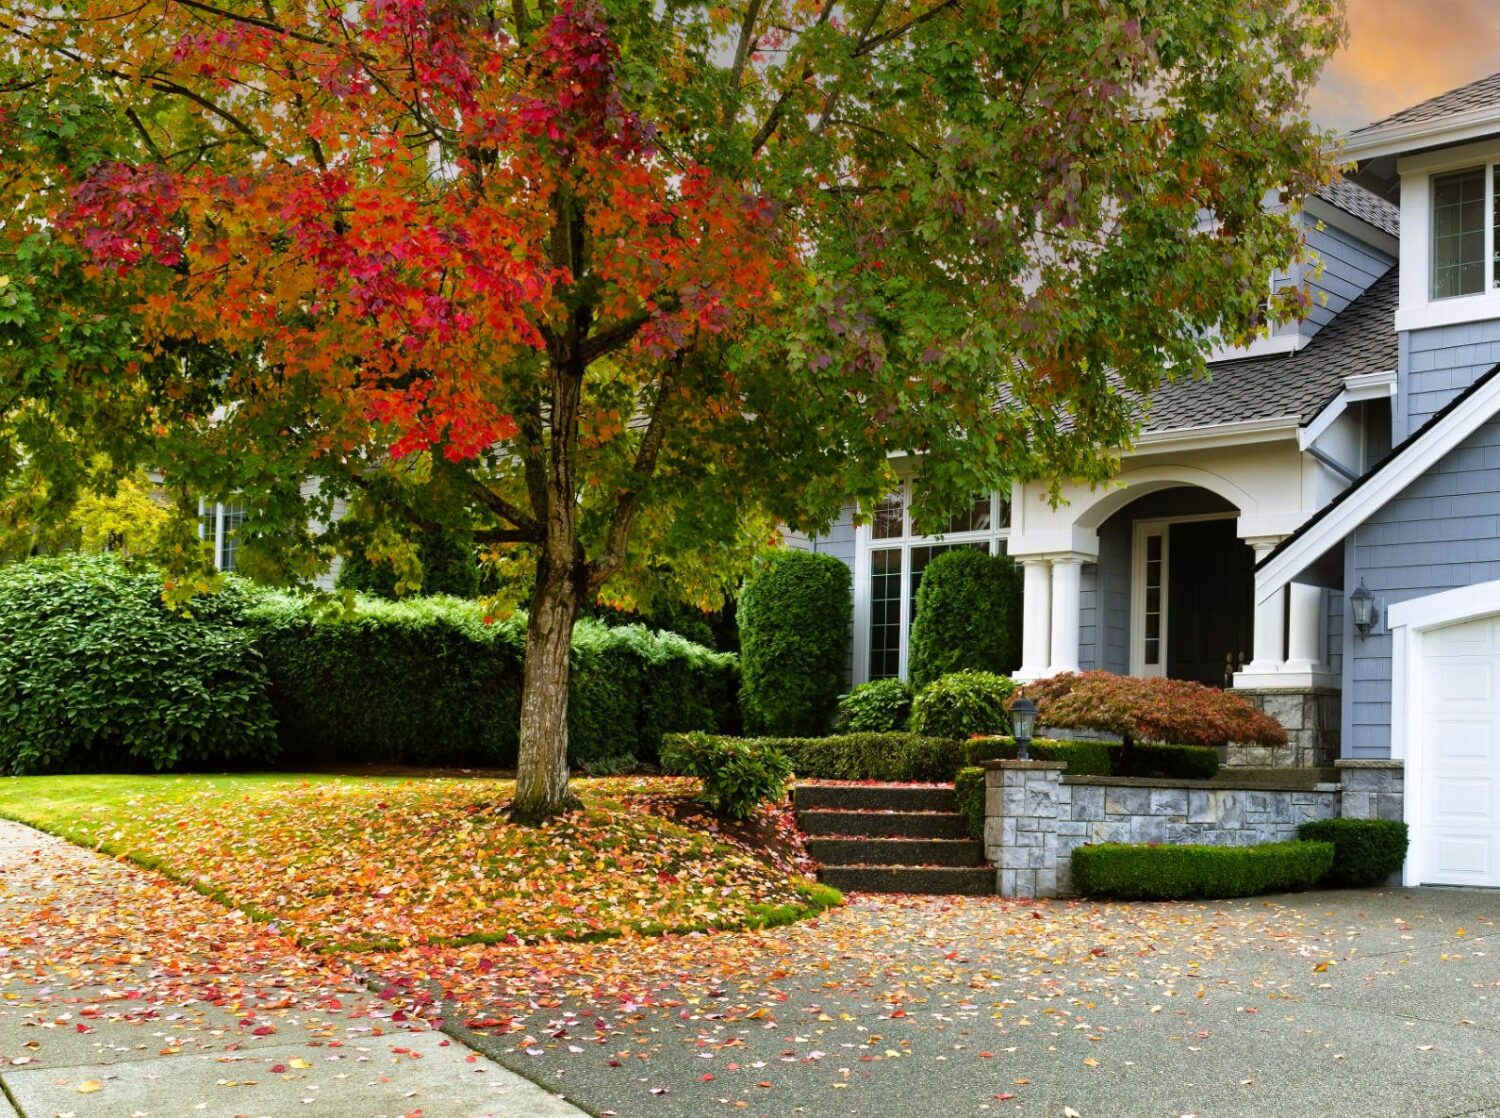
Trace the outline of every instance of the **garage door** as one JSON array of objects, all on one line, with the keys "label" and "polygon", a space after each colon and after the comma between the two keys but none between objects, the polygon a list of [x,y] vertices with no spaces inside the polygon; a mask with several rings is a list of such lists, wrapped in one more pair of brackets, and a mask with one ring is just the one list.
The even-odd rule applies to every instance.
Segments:
[{"label": "garage door", "polygon": [[1427,631],[1423,643],[1422,707],[1417,724],[1424,735],[1419,793],[1422,797],[1421,835],[1416,837],[1421,883],[1500,887],[1500,743],[1500,617],[1491,617]]}]

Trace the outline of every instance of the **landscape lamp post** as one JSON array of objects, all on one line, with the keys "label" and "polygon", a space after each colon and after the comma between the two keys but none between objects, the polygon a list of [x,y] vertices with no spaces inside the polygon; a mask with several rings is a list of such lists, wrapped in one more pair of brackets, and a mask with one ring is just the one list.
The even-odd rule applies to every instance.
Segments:
[{"label": "landscape lamp post", "polygon": [[1015,700],[1010,709],[1014,733],[1018,746],[1018,760],[1029,760],[1029,747],[1037,715],[1037,706],[1029,699],[1023,695]]}]

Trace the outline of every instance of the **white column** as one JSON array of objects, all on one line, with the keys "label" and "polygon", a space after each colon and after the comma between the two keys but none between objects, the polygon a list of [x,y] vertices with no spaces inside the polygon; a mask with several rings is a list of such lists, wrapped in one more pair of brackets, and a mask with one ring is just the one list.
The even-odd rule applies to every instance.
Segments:
[{"label": "white column", "polygon": [[1324,612],[1324,591],[1319,587],[1293,582],[1288,588],[1290,597],[1289,608],[1288,656],[1285,668],[1287,672],[1312,673],[1321,669],[1323,658],[1320,643],[1321,623]]},{"label": "white column", "polygon": [[1024,575],[1022,665],[1014,674],[1016,679],[1028,681],[1044,677],[1050,664],[1051,610],[1051,565],[1048,559],[1022,559]]},{"label": "white column", "polygon": [[1082,558],[1065,556],[1052,559],[1051,628],[1051,663],[1048,669],[1048,675],[1079,671],[1079,648]]},{"label": "white column", "polygon": [[[1265,600],[1256,604],[1254,612],[1253,659],[1246,667],[1243,675],[1264,675],[1281,671],[1284,663],[1285,631],[1285,588],[1282,588]],[[1253,545],[1257,566],[1274,549],[1275,542],[1258,542]]]}]

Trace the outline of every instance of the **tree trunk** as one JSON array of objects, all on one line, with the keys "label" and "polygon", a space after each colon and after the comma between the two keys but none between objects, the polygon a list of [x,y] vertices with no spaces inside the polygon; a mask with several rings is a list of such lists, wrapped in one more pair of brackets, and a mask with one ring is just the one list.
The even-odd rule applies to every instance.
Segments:
[{"label": "tree trunk", "polygon": [[567,733],[571,640],[586,584],[586,572],[544,555],[539,562],[527,630],[522,696],[517,787],[509,815],[516,822],[533,824],[580,807],[582,803],[568,790]]}]

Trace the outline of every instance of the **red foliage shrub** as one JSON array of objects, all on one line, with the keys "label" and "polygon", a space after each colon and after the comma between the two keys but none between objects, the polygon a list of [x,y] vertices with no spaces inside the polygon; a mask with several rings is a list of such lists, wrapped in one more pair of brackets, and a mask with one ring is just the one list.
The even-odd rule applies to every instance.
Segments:
[{"label": "red foliage shrub", "polygon": [[1208,746],[1231,741],[1270,746],[1287,745],[1286,731],[1278,722],[1242,697],[1190,681],[1122,676],[1103,671],[1066,673],[1026,685],[1025,692],[1038,707],[1037,725],[1117,733],[1128,742],[1132,740]]}]

